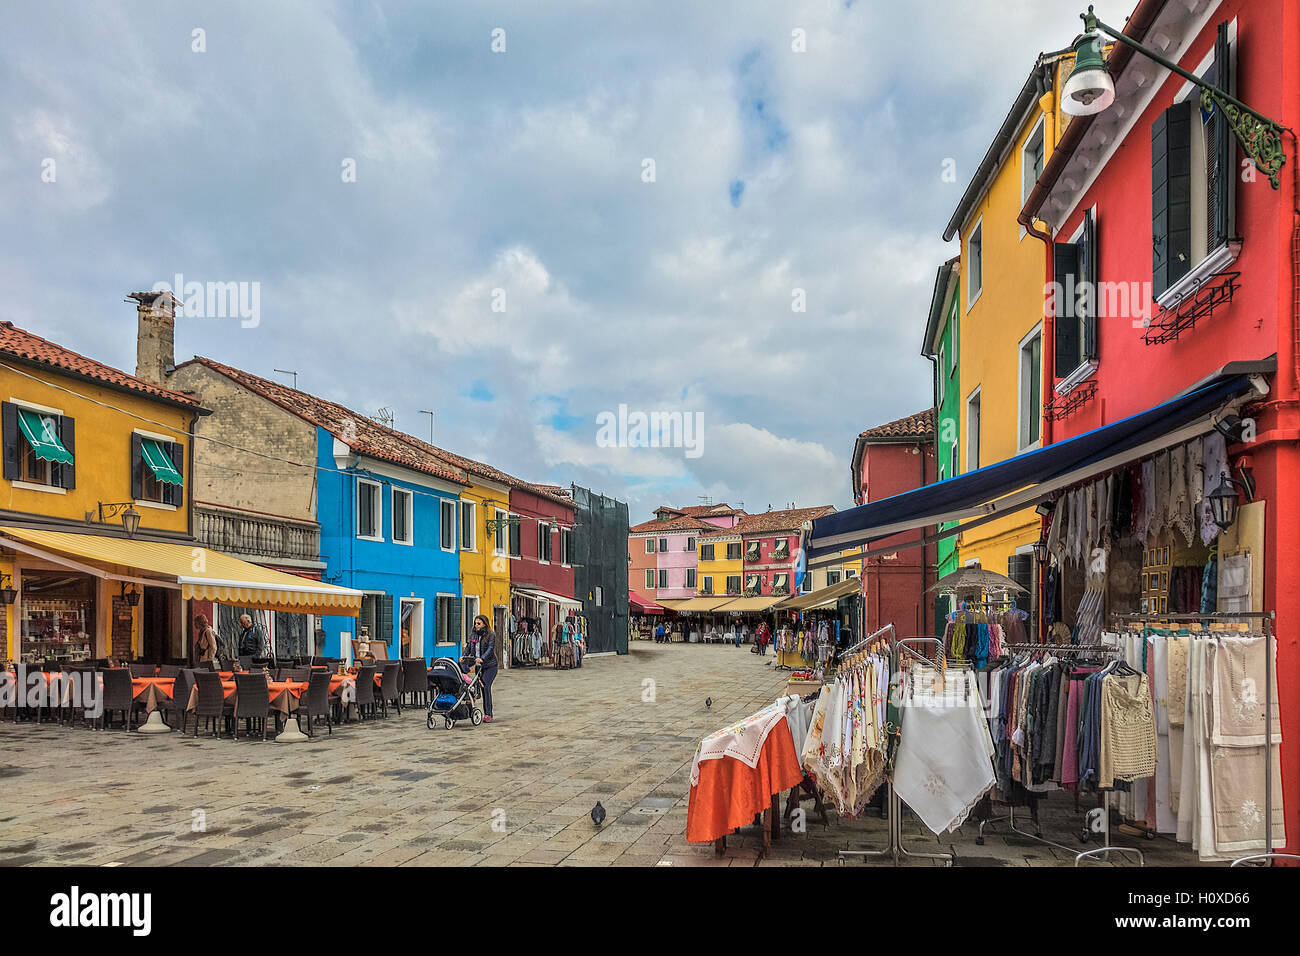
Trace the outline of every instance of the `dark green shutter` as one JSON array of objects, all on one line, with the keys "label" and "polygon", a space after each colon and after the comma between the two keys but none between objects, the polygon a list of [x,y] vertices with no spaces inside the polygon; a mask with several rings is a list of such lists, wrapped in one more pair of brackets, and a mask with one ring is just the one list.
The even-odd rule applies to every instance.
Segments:
[{"label": "dark green shutter", "polygon": [[451,599],[452,608],[447,636],[448,641],[459,644],[463,643],[464,628],[463,617],[463,596]]},{"label": "dark green shutter", "polygon": [[[169,458],[177,472],[184,478],[185,473],[184,464],[184,450],[182,445],[178,443],[169,443],[160,446],[167,450]],[[166,483],[164,487],[165,499],[168,504],[178,507],[182,505],[184,492],[183,485]]]},{"label": "dark green shutter", "polygon": [[145,467],[143,459],[143,438],[138,434],[132,434],[131,439],[131,444],[129,468],[130,472],[130,496],[132,500],[140,500],[143,495],[143,468]]},{"label": "dark green shutter", "polygon": [[21,436],[18,421],[18,410],[15,404],[4,401],[0,407],[0,438],[3,442],[3,477],[9,481],[18,480],[20,476],[20,446]]},{"label": "dark green shutter", "polygon": [[1100,305],[1100,295],[1098,281],[1098,256],[1096,222],[1093,214],[1090,210],[1085,213],[1083,240],[1079,258],[1079,270],[1082,282],[1087,290],[1086,305],[1083,316],[1082,325],[1083,340],[1081,360],[1097,359],[1097,324]]},{"label": "dark green shutter", "polygon": [[[1217,106],[1206,128],[1208,152],[1207,184],[1210,209],[1209,221],[1210,229],[1208,248],[1211,252],[1228,240],[1230,194],[1234,181],[1234,164],[1235,156],[1229,124]],[[1215,85],[1224,92],[1230,92],[1230,62],[1231,50],[1228,38],[1228,22],[1223,22],[1218,27],[1215,49],[1214,73]]]},{"label": "dark green shutter", "polygon": [[1079,257],[1078,243],[1056,242],[1053,246],[1053,259],[1055,288],[1053,329],[1054,349],[1054,376],[1058,379],[1065,378],[1079,366],[1080,353],[1078,307]]},{"label": "dark green shutter", "polygon": [[59,487],[70,490],[75,489],[76,485],[75,472],[76,465],[75,456],[75,422],[73,418],[66,416],[60,416],[57,422],[59,438],[64,447],[73,457],[73,462],[54,466],[57,470],[57,477],[53,484]]},{"label": "dark green shutter", "polygon": [[1152,158],[1152,192],[1153,294],[1157,298],[1189,271],[1191,254],[1191,123],[1197,104],[1194,97],[1174,105],[1162,113],[1151,126]]},{"label": "dark green shutter", "polygon": [[393,599],[391,595],[383,595],[378,602],[377,638],[383,640],[390,648],[394,642],[393,629]]}]

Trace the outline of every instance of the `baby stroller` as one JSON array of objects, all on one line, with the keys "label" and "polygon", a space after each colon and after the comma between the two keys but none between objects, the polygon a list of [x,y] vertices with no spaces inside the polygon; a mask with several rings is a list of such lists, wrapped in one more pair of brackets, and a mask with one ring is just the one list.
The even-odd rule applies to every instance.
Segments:
[{"label": "baby stroller", "polygon": [[468,720],[477,727],[483,721],[483,712],[475,703],[480,696],[482,687],[479,673],[472,658],[463,659],[461,663],[466,669],[450,658],[438,658],[433,661],[429,673],[432,696],[428,706],[426,723],[429,730],[434,729],[436,718],[442,717],[445,728],[452,729],[457,721]]}]

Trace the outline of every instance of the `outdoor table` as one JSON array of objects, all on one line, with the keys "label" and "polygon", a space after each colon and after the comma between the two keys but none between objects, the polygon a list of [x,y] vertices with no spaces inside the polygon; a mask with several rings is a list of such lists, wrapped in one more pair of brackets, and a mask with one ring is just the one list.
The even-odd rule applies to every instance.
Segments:
[{"label": "outdoor table", "polygon": [[[163,699],[171,700],[174,694],[175,678],[147,677],[138,678],[132,677],[133,700],[144,705],[145,710],[148,714],[157,708]],[[102,688],[102,676],[99,681]]]}]

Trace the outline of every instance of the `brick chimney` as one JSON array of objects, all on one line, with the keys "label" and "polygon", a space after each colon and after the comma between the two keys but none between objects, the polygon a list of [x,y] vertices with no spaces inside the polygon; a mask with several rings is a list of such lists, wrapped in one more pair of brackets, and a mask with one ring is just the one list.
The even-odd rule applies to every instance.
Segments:
[{"label": "brick chimney", "polygon": [[166,380],[175,367],[174,330],[176,300],[170,291],[133,292],[127,297],[136,301],[138,320],[136,377],[157,385],[167,385]]}]

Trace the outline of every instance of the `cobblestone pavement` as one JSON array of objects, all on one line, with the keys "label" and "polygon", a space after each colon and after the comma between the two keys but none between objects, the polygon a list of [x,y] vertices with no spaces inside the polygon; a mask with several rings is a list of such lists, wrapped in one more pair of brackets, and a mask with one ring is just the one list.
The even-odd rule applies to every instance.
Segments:
[{"label": "cobblestone pavement", "polygon": [[[64,728],[54,724],[0,723],[0,865],[470,865],[677,865],[752,866],[759,862],[760,832],[752,826],[730,837],[726,856],[684,842],[690,764],[698,738],[769,703],[782,692],[786,675],[744,648],[635,643],[630,656],[588,659],[583,669],[502,671],[494,688],[498,718],[490,724],[428,731],[421,707],[362,725],[350,724],[300,745]],[[973,824],[939,840],[907,814],[904,844],[914,850],[950,847],[961,865],[1072,865],[1081,815],[1067,798],[1056,794],[1043,816],[1044,834],[1071,849],[1055,849],[993,824],[978,847]],[[888,836],[885,822],[869,812],[865,819],[839,821],[832,812],[828,826],[810,819],[806,834],[784,834],[762,865],[835,864],[839,848],[881,846]],[[1127,837],[1117,841],[1140,847],[1150,865],[1195,863],[1195,855],[1173,841]],[[609,816],[598,830],[588,817],[598,799]]]}]

